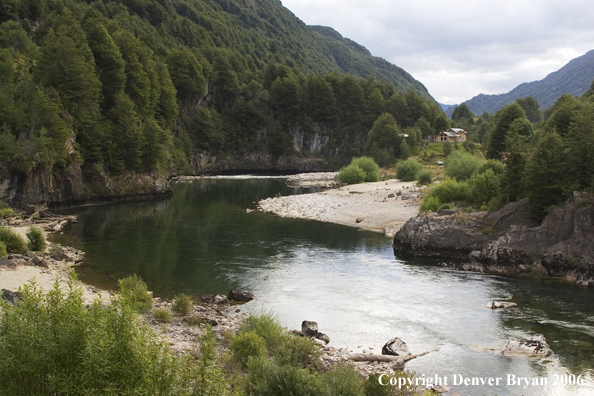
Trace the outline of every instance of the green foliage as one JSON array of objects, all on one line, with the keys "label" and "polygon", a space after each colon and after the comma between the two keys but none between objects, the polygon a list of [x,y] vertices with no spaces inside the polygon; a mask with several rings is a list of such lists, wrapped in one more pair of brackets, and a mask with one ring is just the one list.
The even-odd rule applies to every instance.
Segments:
[{"label": "green foliage", "polygon": [[44,251],[46,247],[46,241],[42,231],[36,227],[32,226],[27,230],[26,236],[28,239],[27,248],[32,251]]},{"label": "green foliage", "polygon": [[352,366],[346,364],[342,364],[337,367],[327,371],[322,374],[322,377],[329,387],[332,395],[349,396],[363,396],[366,382],[363,378]]},{"label": "green foliage", "polygon": [[119,285],[121,297],[134,307],[139,312],[144,313],[149,311],[152,306],[152,298],[148,291],[146,283],[137,275],[135,274],[119,280]]},{"label": "green foliage", "polygon": [[0,209],[0,218],[5,218],[11,216],[13,213],[13,209],[11,208],[4,208]]},{"label": "green foliage", "polygon": [[412,181],[417,180],[418,175],[421,171],[423,169],[422,165],[413,159],[408,159],[408,160],[401,162],[396,165],[396,176],[399,180],[404,181]]},{"label": "green foliage", "polygon": [[27,252],[27,245],[24,238],[8,227],[4,226],[0,226],[0,241],[6,245],[6,249],[8,253],[23,254]]},{"label": "green foliage", "polygon": [[442,202],[440,200],[438,196],[426,196],[428,197],[424,197],[419,209],[420,212],[429,211],[437,212],[440,208],[442,206]]},{"label": "green foliage", "polygon": [[262,313],[250,315],[240,329],[239,334],[254,331],[259,336],[263,338],[266,342],[267,349],[272,352],[275,352],[283,342],[284,336],[284,331],[273,314],[269,312],[262,312]]},{"label": "green foliage", "polygon": [[537,99],[533,96],[528,96],[528,97],[516,99],[516,103],[520,105],[526,114],[527,119],[532,123],[537,123],[542,121],[543,117],[542,110],[540,109],[540,105]]},{"label": "green foliage", "polygon": [[472,202],[472,192],[469,183],[464,181],[459,182],[455,179],[446,178],[445,180],[440,183],[433,186],[424,197],[423,204],[427,201],[428,202],[434,197],[438,198],[438,201],[433,199],[431,204],[433,208],[439,201],[438,208],[442,203],[465,202]]},{"label": "green foliage", "polygon": [[454,109],[452,115],[451,114],[451,119],[456,121],[467,120],[473,120],[475,116],[466,103],[462,103]]},{"label": "green foliage", "polygon": [[162,322],[171,322],[172,320],[172,314],[170,310],[166,308],[154,308],[152,312],[152,314],[155,320]]},{"label": "green foliage", "polygon": [[369,132],[367,141],[364,149],[365,153],[371,156],[377,162],[379,166],[387,166],[393,162],[400,154],[400,148],[403,141],[400,129],[394,118],[391,114],[385,113],[377,118]]},{"label": "green foliage", "polygon": [[362,169],[365,174],[364,182],[377,182],[380,176],[379,171],[379,167],[377,163],[371,158],[367,157],[360,157],[358,158],[354,158],[351,162],[350,166],[357,166]]},{"label": "green foliage", "polygon": [[443,143],[443,148],[442,146],[444,156],[447,157],[451,154],[453,150],[453,146],[451,142],[448,139],[447,141]]},{"label": "green foliage", "polygon": [[82,290],[72,287],[66,294],[62,294],[56,282],[54,289],[44,295],[34,284],[25,286],[21,291],[21,303],[12,305],[3,301],[0,323],[0,352],[4,358],[0,361],[0,379],[4,392],[17,395],[48,394],[115,394],[126,395],[149,394],[189,394],[192,390],[192,378],[196,371],[194,363],[187,359],[176,358],[137,315],[126,301],[115,297],[107,307],[97,301],[87,307],[82,298]]},{"label": "green foliage", "polygon": [[0,241],[0,257],[6,257],[8,254],[7,250],[6,245],[4,242]]},{"label": "green foliage", "polygon": [[251,357],[255,358],[266,357],[268,353],[266,346],[266,341],[253,330],[252,331],[234,336],[231,340],[229,348],[232,354],[233,360],[237,361],[245,369],[247,368],[249,359]]},{"label": "green foliage", "polygon": [[488,169],[481,173],[475,173],[472,177],[470,181],[472,192],[472,196],[473,200],[479,207],[490,202],[492,200],[497,200],[500,194],[500,177],[494,173],[492,169]]},{"label": "green foliage", "polygon": [[484,161],[483,158],[473,155],[465,151],[459,150],[452,153],[445,159],[444,163],[446,176],[450,178],[454,178],[459,181],[467,180],[480,168]]},{"label": "green foliage", "polygon": [[193,312],[193,306],[191,297],[187,295],[182,293],[183,294],[176,295],[174,299],[172,308],[173,312],[186,316]]},{"label": "green foliage", "polygon": [[567,175],[573,180],[574,188],[579,189],[594,189],[594,105],[591,103],[583,107],[584,111],[574,116],[574,120],[569,128],[565,142],[568,149],[567,158],[568,171]]},{"label": "green foliage", "polygon": [[356,184],[364,182],[366,174],[361,167],[351,164],[342,168],[339,172],[338,179],[341,183],[348,184]]},{"label": "green foliage", "polygon": [[481,174],[488,170],[492,170],[495,175],[499,176],[503,175],[506,169],[505,165],[500,161],[492,159],[489,160],[485,161],[481,164],[481,166],[476,170],[476,174]]},{"label": "green foliage", "polygon": [[526,166],[526,185],[527,195],[529,202],[529,212],[531,217],[536,220],[540,221],[547,215],[547,209],[551,206],[560,204],[565,200],[568,195],[568,182],[566,166],[566,151],[564,143],[560,136],[555,133],[546,133],[538,142],[530,159]]},{"label": "green foliage", "polygon": [[307,337],[303,337],[291,334],[284,334],[282,340],[281,344],[276,350],[274,354],[275,361],[279,364],[284,365],[294,365],[300,367],[314,367],[322,354],[321,350],[314,341]]},{"label": "green foliage", "polygon": [[511,126],[516,119],[521,118],[525,118],[526,116],[524,111],[520,105],[516,103],[512,103],[502,108],[496,115],[497,121],[488,146],[487,155],[487,159],[499,159],[505,148],[505,138]]},{"label": "green foliage", "polygon": [[428,169],[423,169],[418,173],[417,177],[417,181],[419,185],[428,185],[432,184],[433,180],[433,173]]}]

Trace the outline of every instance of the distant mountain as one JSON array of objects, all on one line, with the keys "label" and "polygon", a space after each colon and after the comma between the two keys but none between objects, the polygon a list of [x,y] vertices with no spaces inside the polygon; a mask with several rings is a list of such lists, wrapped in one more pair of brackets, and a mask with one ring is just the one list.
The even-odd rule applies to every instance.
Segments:
[{"label": "distant mountain", "polygon": [[[438,103],[442,109],[442,111],[443,109],[446,113],[449,109],[451,114],[452,110],[458,105],[456,104],[452,105],[444,104],[438,102]],[[452,115],[450,114],[447,116]]]},{"label": "distant mountain", "polygon": [[[539,102],[542,109],[546,109],[552,105],[562,94],[567,93],[575,96],[579,96],[589,89],[594,76],[594,49],[584,55],[574,59],[557,71],[550,74],[542,80],[521,84],[508,93],[493,95],[480,94],[465,102],[476,115],[480,115],[485,111],[492,113],[496,112],[504,106],[515,101],[516,99],[530,96],[534,96]],[[451,116],[455,106],[445,110],[448,116]]]}]

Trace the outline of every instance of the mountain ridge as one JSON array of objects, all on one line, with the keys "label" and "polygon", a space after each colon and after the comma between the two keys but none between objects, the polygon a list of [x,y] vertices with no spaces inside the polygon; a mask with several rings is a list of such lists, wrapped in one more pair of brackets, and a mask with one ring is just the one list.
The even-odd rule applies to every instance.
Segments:
[{"label": "mountain ridge", "polygon": [[[573,59],[560,69],[549,74],[543,80],[522,83],[507,93],[497,94],[480,94],[464,102],[467,104],[474,114],[479,115],[486,111],[492,114],[508,104],[513,102],[519,98],[524,98],[528,96],[534,96],[538,101],[542,109],[546,109],[552,105],[559,97],[565,93],[575,96],[580,96],[589,89],[591,83],[594,78],[594,49],[581,56]],[[450,118],[456,106],[446,109],[446,113]]]}]

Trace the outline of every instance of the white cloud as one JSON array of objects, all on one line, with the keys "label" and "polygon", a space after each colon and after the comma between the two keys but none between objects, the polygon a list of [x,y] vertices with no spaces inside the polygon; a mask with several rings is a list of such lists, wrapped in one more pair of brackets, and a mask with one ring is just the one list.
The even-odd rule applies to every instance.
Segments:
[{"label": "white cloud", "polygon": [[424,0],[368,0],[363,2],[355,0],[326,0],[322,2],[309,0],[283,0],[283,4],[307,24],[331,26],[343,35],[367,47],[373,55],[382,57],[406,70],[423,83],[438,101],[450,104],[462,102],[480,93],[501,93],[509,91],[522,82],[535,81],[560,68],[570,60],[594,48],[594,11],[589,0],[497,0],[452,1]]}]

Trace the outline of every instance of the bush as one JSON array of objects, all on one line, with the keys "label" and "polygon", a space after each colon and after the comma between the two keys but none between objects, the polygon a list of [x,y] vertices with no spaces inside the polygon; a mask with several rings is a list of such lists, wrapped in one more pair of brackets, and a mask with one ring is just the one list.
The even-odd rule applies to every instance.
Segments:
[{"label": "bush", "polygon": [[241,365],[245,370],[247,368],[249,359],[251,357],[266,357],[267,355],[266,341],[254,331],[250,331],[239,335],[232,338],[229,346],[233,360],[241,364]]},{"label": "bush", "polygon": [[505,165],[500,161],[494,159],[490,159],[486,161],[477,169],[476,174],[480,174],[484,173],[489,169],[491,169],[495,175],[500,176],[504,174],[506,169]]},{"label": "bush", "polygon": [[13,209],[11,208],[1,208],[0,211],[0,218],[4,218],[12,215],[13,213]]},{"label": "bush", "polygon": [[126,300],[115,298],[106,307],[97,300],[89,306],[83,300],[81,290],[72,285],[69,293],[63,294],[56,282],[54,289],[44,295],[34,284],[24,286],[21,291],[21,301],[18,305],[1,302],[0,331],[0,378],[3,394],[26,395],[64,395],[117,394],[121,395],[160,394],[191,394],[198,367],[189,359],[175,357],[148,326],[138,316]]},{"label": "bush", "polygon": [[338,178],[341,183],[348,184],[355,184],[364,182],[365,178],[365,172],[358,166],[351,164],[341,169],[339,172]]},{"label": "bush", "polygon": [[305,368],[315,366],[321,355],[321,349],[317,346],[313,340],[308,337],[303,337],[291,334],[284,333],[280,347],[275,351],[274,356],[276,362],[283,365],[293,365]]},{"label": "bush", "polygon": [[33,251],[44,251],[46,247],[46,241],[42,231],[38,227],[31,226],[27,232],[26,235],[28,239],[27,248]]},{"label": "bush", "polygon": [[443,151],[443,155],[446,157],[450,155],[452,153],[453,147],[452,143],[449,140],[445,142],[442,147]]},{"label": "bush", "polygon": [[171,322],[172,320],[172,315],[171,311],[165,308],[157,308],[153,309],[153,316],[155,320],[162,322]]},{"label": "bush", "polygon": [[174,299],[172,309],[174,313],[180,314],[185,316],[190,314],[193,310],[193,306],[191,297],[183,293],[178,295]]},{"label": "bush", "polygon": [[438,197],[434,196],[426,196],[420,206],[419,210],[422,212],[426,211],[430,211],[437,212],[440,207],[442,204]]},{"label": "bush", "polygon": [[241,327],[239,331],[241,333],[245,333],[253,331],[265,340],[268,351],[274,352],[282,345],[285,334],[282,328],[273,314],[268,312],[264,313],[250,315],[246,321]]},{"label": "bush", "polygon": [[401,162],[396,165],[396,176],[399,180],[404,181],[413,181],[417,179],[417,175],[422,169],[422,165],[413,159],[408,159],[408,160]]},{"label": "bush", "polygon": [[473,201],[480,206],[489,203],[492,199],[496,199],[500,194],[500,178],[494,173],[492,169],[488,169],[483,173],[478,173],[473,176],[470,183],[471,184]]},{"label": "bush", "polygon": [[366,157],[360,157],[352,160],[351,165],[355,165],[360,167],[364,171],[365,175],[365,182],[375,182],[379,181],[380,175],[380,169],[378,165],[372,158]]},{"label": "bush", "polygon": [[5,246],[4,242],[0,241],[0,257],[5,257],[7,256],[7,252],[6,245]]},{"label": "bush", "polygon": [[148,292],[146,283],[137,275],[135,274],[119,280],[120,293],[123,299],[131,303],[135,307],[138,312],[145,313],[151,309],[152,305],[152,298]]},{"label": "bush", "polygon": [[484,162],[483,158],[473,155],[464,151],[455,151],[446,158],[444,163],[446,176],[453,178],[459,181],[469,180],[473,174],[477,171]]},{"label": "bush", "polygon": [[428,185],[432,183],[433,181],[433,176],[432,172],[428,169],[423,169],[418,173],[417,177],[417,181],[419,185]]},{"label": "bush", "polygon": [[364,389],[365,381],[361,375],[350,365],[342,364],[331,370],[322,373],[322,377],[329,386],[331,395],[352,396],[359,396],[364,395]]},{"label": "bush", "polygon": [[23,237],[22,237],[11,229],[5,226],[0,226],[0,241],[4,243],[6,247],[7,253],[23,254],[27,252],[27,245]]}]

